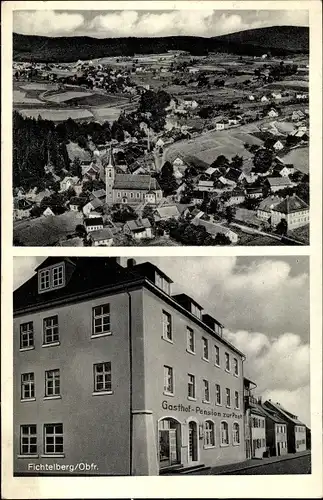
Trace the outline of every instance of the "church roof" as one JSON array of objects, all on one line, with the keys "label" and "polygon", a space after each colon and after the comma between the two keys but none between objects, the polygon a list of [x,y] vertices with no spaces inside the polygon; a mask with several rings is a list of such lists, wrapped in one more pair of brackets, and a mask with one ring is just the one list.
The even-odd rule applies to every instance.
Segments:
[{"label": "church roof", "polygon": [[114,189],[120,189],[143,190],[147,191],[151,190],[160,190],[160,187],[156,179],[148,175],[119,174],[115,174]]}]

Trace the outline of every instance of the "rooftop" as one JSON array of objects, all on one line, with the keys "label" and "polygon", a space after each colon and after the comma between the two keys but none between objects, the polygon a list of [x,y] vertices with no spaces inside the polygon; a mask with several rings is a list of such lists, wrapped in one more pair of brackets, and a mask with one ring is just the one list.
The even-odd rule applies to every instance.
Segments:
[{"label": "rooftop", "polygon": [[121,174],[115,174],[114,189],[120,189],[143,190],[147,191],[151,190],[160,190],[160,187],[156,179],[148,175],[143,175]]},{"label": "rooftop", "polygon": [[303,210],[308,210],[309,208],[307,204],[297,196],[295,195],[293,196],[287,197],[273,208],[274,211],[286,214]]}]

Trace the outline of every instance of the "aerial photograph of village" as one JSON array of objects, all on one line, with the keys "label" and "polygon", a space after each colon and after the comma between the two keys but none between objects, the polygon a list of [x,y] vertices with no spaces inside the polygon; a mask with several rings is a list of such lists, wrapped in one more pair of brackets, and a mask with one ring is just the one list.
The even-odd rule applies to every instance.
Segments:
[{"label": "aerial photograph of village", "polygon": [[[13,245],[18,246],[207,246],[309,245],[309,33],[307,12],[299,11],[294,17],[288,11],[239,11],[237,27],[232,21],[233,11],[194,12],[193,17],[179,12],[154,13],[154,23],[160,14],[161,26],[153,36],[149,11],[132,12],[109,12],[15,11],[13,21]],[[170,15],[178,16],[177,29]],[[218,27],[228,25],[225,33]]]}]

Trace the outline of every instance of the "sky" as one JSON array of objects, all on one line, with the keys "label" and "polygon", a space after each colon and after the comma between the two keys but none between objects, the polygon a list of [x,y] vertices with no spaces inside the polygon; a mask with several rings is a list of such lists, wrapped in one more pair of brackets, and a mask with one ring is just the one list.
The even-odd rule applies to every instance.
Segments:
[{"label": "sky", "polygon": [[[309,269],[307,257],[157,257],[134,258],[138,263],[150,260],[173,280],[172,293],[186,293],[191,296],[210,314],[225,325],[224,336],[247,356],[244,369],[244,374],[258,385],[254,395],[279,402],[297,416],[306,424],[310,426],[310,383],[309,306]],[[34,274],[34,269],[45,259],[42,257],[14,257],[14,289]],[[126,258],[122,258],[122,264],[125,265]]]},{"label": "sky", "polygon": [[180,35],[187,35],[211,37],[249,29],[280,25],[309,26],[308,10],[214,10],[205,8],[200,10],[169,10],[161,11],[153,10],[149,11],[137,10],[84,11],[68,10],[22,10],[13,12],[13,31],[19,34],[53,36],[71,36],[82,35],[100,38],[136,36],[141,37]]}]

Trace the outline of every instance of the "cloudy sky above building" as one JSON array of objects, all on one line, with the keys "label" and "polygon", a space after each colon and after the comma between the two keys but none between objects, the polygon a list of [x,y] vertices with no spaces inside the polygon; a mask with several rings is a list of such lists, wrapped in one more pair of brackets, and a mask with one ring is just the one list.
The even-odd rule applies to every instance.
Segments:
[{"label": "cloudy sky above building", "polygon": [[203,8],[199,10],[153,10],[149,11],[139,10],[80,11],[72,10],[23,10],[13,12],[13,32],[30,35],[61,36],[85,35],[99,38],[110,37],[124,37],[131,36],[142,37],[180,35],[186,35],[210,37],[249,29],[280,25],[308,26],[309,22],[308,10],[215,10]]},{"label": "cloudy sky above building", "polygon": [[[309,360],[310,356],[309,335],[309,270],[307,257],[190,257],[180,258],[172,257],[136,258],[137,263],[150,260],[174,280],[172,293],[184,292],[195,298],[206,310],[224,324],[226,338],[246,354],[245,375],[257,383],[256,394],[279,402],[298,415],[306,424],[310,425],[310,401]],[[18,257],[14,263],[14,287],[17,287],[33,275],[33,270],[44,258]],[[125,266],[125,258],[121,261]]]}]

